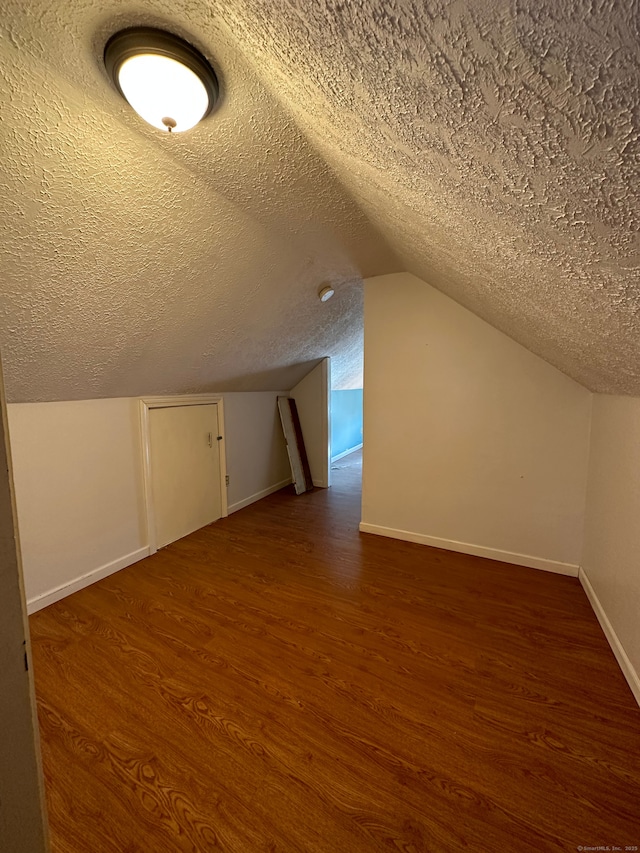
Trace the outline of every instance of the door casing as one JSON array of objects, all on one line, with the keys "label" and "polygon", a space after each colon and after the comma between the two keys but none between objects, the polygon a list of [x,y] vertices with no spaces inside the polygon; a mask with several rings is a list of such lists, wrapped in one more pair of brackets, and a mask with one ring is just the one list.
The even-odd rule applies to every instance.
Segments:
[{"label": "door casing", "polygon": [[222,397],[211,395],[189,395],[187,396],[161,396],[140,398],[140,415],[143,473],[144,499],[146,514],[147,535],[150,555],[157,552],[156,530],[152,486],[150,434],[149,423],[149,411],[155,408],[164,408],[178,406],[190,406],[217,404],[219,434],[223,437],[217,442],[219,450],[219,458],[221,505],[221,517],[228,517],[228,507],[226,477],[226,457],[224,415],[224,402]]}]

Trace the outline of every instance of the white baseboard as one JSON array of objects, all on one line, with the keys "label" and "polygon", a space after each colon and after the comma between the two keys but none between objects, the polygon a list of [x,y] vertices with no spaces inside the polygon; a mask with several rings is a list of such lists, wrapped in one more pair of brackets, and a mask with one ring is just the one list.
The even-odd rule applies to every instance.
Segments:
[{"label": "white baseboard", "polygon": [[312,479],[312,482],[314,487],[323,488],[328,488],[328,484],[326,480],[324,479]]},{"label": "white baseboard", "polygon": [[148,556],[150,547],[146,546],[139,549],[89,572],[66,584],[61,585],[47,592],[34,597],[27,601],[27,613],[31,614],[52,604],[71,594],[80,590]]},{"label": "white baseboard", "polygon": [[595,592],[583,568],[579,569],[579,579],[619,665],[637,702],[640,706],[640,677],[628,657]]},{"label": "white baseboard", "polygon": [[344,451],[336,455],[331,457],[331,463],[341,459],[346,456],[350,454],[355,452],[363,447],[363,443],[361,443]]},{"label": "white baseboard", "polygon": [[578,577],[579,565],[561,562],[519,553],[510,552],[462,542],[434,537],[423,534],[361,522],[359,526],[360,531],[416,543],[475,556],[483,557],[495,560],[570,576]]},{"label": "white baseboard", "polygon": [[228,506],[228,513],[229,515],[279,490],[292,483],[291,477],[289,477],[246,498]]}]

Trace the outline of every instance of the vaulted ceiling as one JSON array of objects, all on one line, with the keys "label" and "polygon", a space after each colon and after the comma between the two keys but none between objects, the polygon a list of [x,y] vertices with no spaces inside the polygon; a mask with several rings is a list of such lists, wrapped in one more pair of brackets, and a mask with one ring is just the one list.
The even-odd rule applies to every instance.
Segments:
[{"label": "vaulted ceiling", "polygon": [[[0,22],[3,86],[0,95],[2,258],[0,328],[9,396],[18,401],[174,392],[290,388],[320,356],[331,355],[338,387],[357,385],[360,374],[362,277],[408,268],[594,391],[640,394],[639,61],[639,3],[625,0],[510,0],[383,0],[175,0],[63,0],[4,0]],[[145,126],[112,88],[99,61],[106,38],[117,30],[136,23],[164,27],[190,40],[210,58],[222,78],[224,96],[218,110],[188,134],[168,136]],[[337,287],[334,299],[322,305],[315,294],[325,281]]]}]

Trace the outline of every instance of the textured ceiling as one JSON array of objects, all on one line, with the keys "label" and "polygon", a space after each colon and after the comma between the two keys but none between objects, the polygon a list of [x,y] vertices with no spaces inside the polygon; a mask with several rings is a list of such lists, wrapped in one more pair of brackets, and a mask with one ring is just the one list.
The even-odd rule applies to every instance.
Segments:
[{"label": "textured ceiling", "polygon": [[270,78],[275,91],[374,224],[385,234],[405,266],[588,387],[597,391],[640,394],[640,128],[640,10],[637,0],[512,0],[508,2],[461,0],[312,0],[227,0],[225,17],[243,50]]},{"label": "textured ceiling", "polygon": [[[334,372],[343,388],[357,380],[361,321],[360,277],[405,268],[420,276],[593,390],[640,394],[639,71],[639,2],[600,0],[483,1],[337,0],[184,0],[155,2],[3,0],[0,21],[4,83],[0,97],[2,260],[0,323],[8,389],[11,399],[52,399],[198,390],[290,387],[319,356],[332,355]],[[170,138],[143,126],[108,84],[97,60],[107,36],[123,25],[162,25],[189,38],[217,63],[225,93],[221,109],[190,133]],[[314,294],[324,280],[337,283],[336,298],[322,306]]]},{"label": "textured ceiling", "polygon": [[[390,251],[272,95],[268,93],[203,3],[152,3],[132,14],[126,4],[70,1],[66,3],[20,2],[2,3],[2,51],[0,209],[2,260],[0,324],[8,396],[13,401],[64,399],[212,390],[290,389],[323,356],[330,355],[337,388],[362,383],[362,277],[398,267]],[[192,132],[171,137],[144,126],[110,85],[97,59],[109,33],[133,23],[159,24],[197,40],[201,49],[215,57],[225,94],[218,111]],[[324,305],[315,295],[323,282],[332,282],[337,294]]]}]

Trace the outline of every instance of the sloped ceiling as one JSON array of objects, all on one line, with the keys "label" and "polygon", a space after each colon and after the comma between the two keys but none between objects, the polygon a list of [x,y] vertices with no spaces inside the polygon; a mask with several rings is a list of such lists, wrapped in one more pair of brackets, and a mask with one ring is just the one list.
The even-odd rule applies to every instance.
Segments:
[{"label": "sloped ceiling", "polygon": [[[361,277],[404,268],[420,276],[594,391],[640,394],[639,71],[639,3],[607,0],[511,0],[427,0],[297,0],[182,0],[131,4],[111,1],[20,2],[3,3],[5,82],[2,106],[3,220],[2,330],[8,389],[13,399],[47,399],[232,388],[291,387],[314,360],[328,353],[343,388],[356,381],[361,325]],[[106,37],[122,26],[141,23],[163,26],[187,37],[215,61],[226,91],[221,109],[188,135],[170,138],[143,126],[107,83],[98,61]],[[325,279],[338,285],[335,299],[322,307],[314,294]]]},{"label": "sloped ceiling", "polygon": [[640,394],[640,8],[637,0],[376,0],[271,0],[230,0],[225,16],[247,55],[267,71],[279,96],[375,225],[381,229],[407,268],[594,391]]},{"label": "sloped ceiling", "polygon": [[[2,232],[1,331],[8,397],[14,401],[66,399],[220,390],[290,389],[322,356],[330,355],[337,388],[362,385],[362,277],[399,267],[385,243],[253,71],[206,5],[186,2],[146,3],[132,11],[128,3],[64,2],[3,2],[0,24],[3,32],[0,144],[2,150],[0,216]],[[162,135],[140,121],[111,86],[99,61],[107,36],[121,28],[138,23],[163,26],[187,37],[215,59],[225,93],[218,111],[189,134]],[[316,292],[325,281],[336,287],[334,299],[321,305]]]}]

